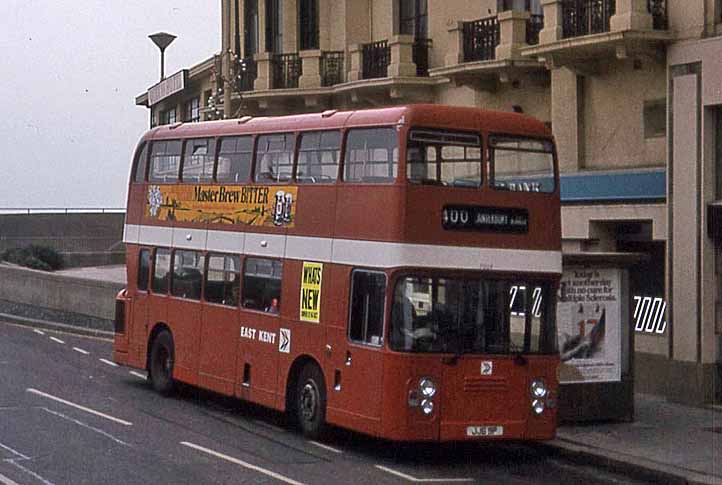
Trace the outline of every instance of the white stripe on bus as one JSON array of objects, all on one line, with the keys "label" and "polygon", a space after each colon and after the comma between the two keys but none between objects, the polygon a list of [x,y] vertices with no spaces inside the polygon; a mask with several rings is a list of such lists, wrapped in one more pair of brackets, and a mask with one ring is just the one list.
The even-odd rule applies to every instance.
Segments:
[{"label": "white stripe on bus", "polygon": [[[548,273],[561,273],[562,263],[561,251],[466,247],[324,238],[211,230],[205,231],[156,226],[137,226],[127,225],[125,243],[173,247],[274,257],[383,268],[407,266],[418,267]],[[137,237],[128,237],[137,233]]]}]

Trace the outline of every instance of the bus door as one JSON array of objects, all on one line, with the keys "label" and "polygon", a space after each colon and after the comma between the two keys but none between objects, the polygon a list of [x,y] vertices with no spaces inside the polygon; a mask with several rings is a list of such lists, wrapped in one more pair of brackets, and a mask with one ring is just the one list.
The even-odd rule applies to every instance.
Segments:
[{"label": "bus door", "polygon": [[348,317],[348,327],[328,327],[328,339],[333,350],[333,374],[327,372],[328,387],[333,396],[329,396],[329,403],[333,402],[337,412],[345,417],[351,426],[363,432],[374,433],[380,429],[383,380],[383,327],[385,310],[386,276],[383,272],[364,270],[354,270],[351,274],[351,284]]},{"label": "bus door", "polygon": [[210,253],[207,262],[207,273],[204,289],[204,301],[202,309],[201,325],[199,369],[199,385],[224,394],[233,395],[236,375],[236,366],[240,328],[238,307],[239,303],[240,277],[240,257]]},{"label": "bus door", "polygon": [[[151,250],[147,248],[143,248],[139,250],[136,271],[136,290],[133,294],[131,300],[131,313],[126,320],[127,321],[126,336],[131,346],[128,350],[129,354],[129,358],[132,362],[141,367],[145,367],[144,363],[141,359],[143,352],[147,345],[147,339],[149,287],[151,260]],[[131,270],[130,274],[134,274]]]},{"label": "bus door", "polygon": [[282,306],[281,294],[283,262],[279,260],[255,257],[247,257],[244,263],[241,302],[240,323],[238,347],[238,363],[236,373],[237,390],[240,397],[270,407],[275,407],[277,384],[280,334],[280,313]]}]

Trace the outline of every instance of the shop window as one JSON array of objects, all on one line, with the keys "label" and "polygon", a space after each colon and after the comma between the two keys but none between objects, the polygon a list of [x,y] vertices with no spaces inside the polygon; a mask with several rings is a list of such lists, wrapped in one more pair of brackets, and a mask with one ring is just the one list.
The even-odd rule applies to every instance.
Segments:
[{"label": "shop window", "polygon": [[666,104],[664,99],[659,100],[649,101],[645,101],[644,106],[644,130],[645,138],[651,138],[666,137]]},{"label": "shop window", "polygon": [[262,258],[246,258],[243,278],[242,295],[243,307],[248,309],[257,310],[273,314],[278,314],[280,310],[281,298],[281,286],[283,263],[280,261]]},{"label": "shop window", "polygon": [[164,294],[168,292],[170,276],[170,269],[171,251],[168,249],[160,248],[155,250],[155,256],[153,270],[152,289],[153,293]]},{"label": "shop window", "polygon": [[172,140],[168,141],[161,141],[152,143],[151,153],[149,181],[154,182],[175,182],[178,177],[181,155],[181,140]]},{"label": "shop window", "polygon": [[298,183],[330,183],[337,179],[340,154],[341,136],[339,131],[304,133],[301,137],[298,159],[296,179]]},{"label": "shop window", "polygon": [[349,337],[351,341],[374,345],[381,345],[383,338],[383,327],[385,307],[386,277],[384,273],[361,270],[353,270],[352,275],[349,322]]},{"label": "shop window", "polygon": [[210,182],[213,176],[214,163],[215,143],[214,139],[192,139],[185,141],[182,175],[182,181],[187,183]]},{"label": "shop window", "polygon": [[210,254],[208,260],[208,267],[204,293],[205,300],[211,303],[215,303],[228,306],[237,306],[238,302],[240,281],[240,256],[235,256],[214,254]]},{"label": "shop window", "polygon": [[204,265],[203,255],[198,251],[176,250],[173,259],[173,276],[171,286],[171,294],[174,296],[187,299],[198,300],[200,299]]},{"label": "shop window", "polygon": [[138,290],[143,291],[147,291],[148,287],[149,280],[150,260],[150,249],[141,249],[139,254],[137,274],[137,286]]}]

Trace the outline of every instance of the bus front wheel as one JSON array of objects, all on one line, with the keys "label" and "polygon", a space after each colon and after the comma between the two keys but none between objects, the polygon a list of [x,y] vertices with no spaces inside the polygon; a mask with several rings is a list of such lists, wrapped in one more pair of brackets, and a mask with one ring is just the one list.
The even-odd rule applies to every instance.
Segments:
[{"label": "bus front wheel", "polygon": [[326,401],[326,393],[324,379],[322,373],[316,364],[308,364],[302,369],[297,382],[297,387],[295,395],[296,399],[295,408],[297,415],[297,421],[303,433],[306,437],[314,439],[320,437],[325,427]]},{"label": "bus front wheel", "polygon": [[172,336],[168,331],[164,330],[157,335],[152,344],[149,369],[150,379],[154,389],[161,394],[166,396],[172,394],[174,387],[173,375],[174,353],[174,346]]}]

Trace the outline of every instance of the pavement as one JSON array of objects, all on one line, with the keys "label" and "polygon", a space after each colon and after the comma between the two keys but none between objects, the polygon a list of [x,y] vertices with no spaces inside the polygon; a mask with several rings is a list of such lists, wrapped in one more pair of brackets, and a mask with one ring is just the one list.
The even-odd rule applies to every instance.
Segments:
[{"label": "pavement", "polygon": [[[559,426],[556,439],[541,445],[556,450],[566,458],[587,464],[591,463],[604,467],[643,477],[653,476],[658,483],[722,484],[722,406],[695,407],[672,403],[661,397],[637,393],[635,397],[635,418],[633,422],[626,423],[600,422]],[[125,266],[120,266],[83,268],[62,271],[65,273],[102,281],[125,282]],[[28,320],[27,325],[38,324],[33,320]],[[65,325],[63,331],[73,331]]]}]

